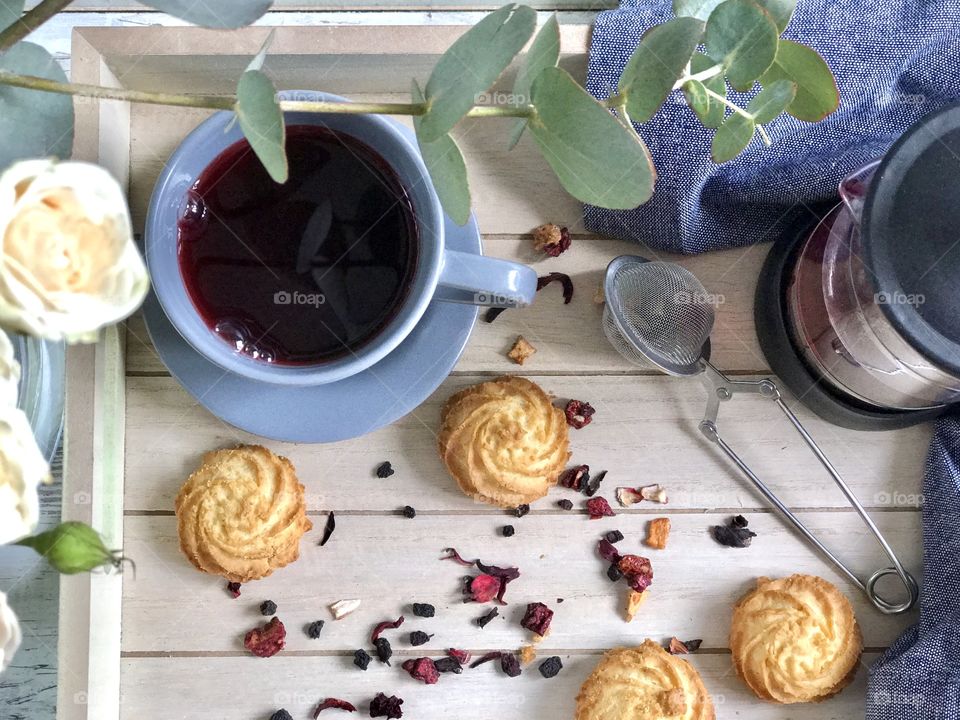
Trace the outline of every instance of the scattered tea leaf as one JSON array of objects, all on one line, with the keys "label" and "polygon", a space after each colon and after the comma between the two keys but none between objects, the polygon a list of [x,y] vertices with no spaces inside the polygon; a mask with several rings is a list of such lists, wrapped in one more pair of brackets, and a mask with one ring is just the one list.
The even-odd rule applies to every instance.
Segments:
[{"label": "scattered tea leaf", "polygon": [[727,118],[715,133],[712,143],[712,156],[715,163],[723,163],[736,157],[752,140],[756,127],[754,121],[740,113],[732,113]]},{"label": "scattered tea leaf", "polygon": [[[725,113],[725,107],[723,103],[707,94],[706,88],[725,98],[726,94],[726,84],[724,76],[722,72],[703,81],[691,80],[684,84],[683,90],[688,104],[697,115],[703,125],[708,128],[718,128],[723,121]],[[696,74],[704,71],[716,65],[715,61],[703,54],[697,52],[691,59],[690,74]]]},{"label": "scattered tea leaf", "polygon": [[[533,82],[543,69],[556,66],[559,60],[560,40],[559,26],[556,14],[552,14],[540,29],[520,65],[514,86],[513,93],[517,103],[530,103],[530,90]],[[522,119],[517,122],[512,130],[508,148],[512,149],[519,140],[526,125],[526,120]]]},{"label": "scattered tea leaf", "polygon": [[273,4],[273,0],[229,0],[229,2],[197,2],[197,0],[141,0],[145,5],[174,16],[193,24],[213,28],[236,28],[249,25],[266,13]]},{"label": "scattered tea leaf", "polygon": [[793,100],[797,91],[797,84],[788,80],[778,80],[766,86],[751,100],[746,109],[753,115],[755,123],[766,123],[771,121],[782,113]]},{"label": "scattered tea leaf", "polygon": [[818,122],[836,110],[839,104],[839,94],[835,79],[823,58],[812,48],[785,39],[780,41],[774,63],[761,78],[761,84],[768,85],[778,80],[786,79],[795,82],[797,86],[796,96],[787,108],[787,112],[798,119],[810,122]]},{"label": "scattered tea leaf", "polygon": [[237,94],[236,114],[242,131],[256,154],[273,180],[278,183],[285,183],[288,178],[289,171],[285,147],[285,124],[272,81],[261,70],[249,69],[242,74],[238,85]]},{"label": "scattered tea leaf", "polygon": [[647,122],[662,105],[676,82],[682,75],[704,34],[704,21],[689,17],[677,17],[648,31],[630,58],[620,78],[618,86],[619,92],[627,97],[627,110],[634,122]]},{"label": "scattered tea leaf", "polygon": [[706,24],[705,43],[708,55],[716,61],[724,63],[727,77],[733,87],[740,91],[748,91],[754,82],[764,74],[773,63],[777,52],[779,34],[773,17],[754,0],[726,0],[712,12]]},{"label": "scattered tea leaf", "polygon": [[559,68],[545,68],[534,82],[531,93],[537,114],[529,121],[528,126],[545,158],[567,191],[580,201],[612,209],[631,209],[647,201],[652,195],[655,173],[648,150],[638,135],[623,124],[573,80],[567,72]]}]

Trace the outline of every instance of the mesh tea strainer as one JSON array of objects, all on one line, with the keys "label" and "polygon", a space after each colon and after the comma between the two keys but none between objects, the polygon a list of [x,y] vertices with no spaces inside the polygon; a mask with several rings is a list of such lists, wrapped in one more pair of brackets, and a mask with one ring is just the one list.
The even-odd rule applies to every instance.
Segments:
[{"label": "mesh tea strainer", "polygon": [[[887,614],[901,613],[911,608],[918,597],[918,583],[903,566],[889,544],[838,472],[784,401],[774,380],[731,380],[703,357],[713,327],[715,314],[713,298],[691,272],[673,263],[654,261],[635,256],[621,256],[613,260],[607,268],[604,285],[606,303],[602,323],[607,338],[622,355],[635,364],[655,368],[674,376],[701,376],[708,395],[704,419],[698,424],[701,434],[717,445],[752,484],[795,528],[851,581],[863,591],[878,609]],[[718,429],[717,421],[720,404],[739,393],[754,393],[775,402],[872,532],[891,562],[891,566],[876,571],[864,582],[829,550],[779,499],[724,440]],[[881,577],[896,574],[907,589],[907,600],[893,603],[877,593],[876,586]]]}]

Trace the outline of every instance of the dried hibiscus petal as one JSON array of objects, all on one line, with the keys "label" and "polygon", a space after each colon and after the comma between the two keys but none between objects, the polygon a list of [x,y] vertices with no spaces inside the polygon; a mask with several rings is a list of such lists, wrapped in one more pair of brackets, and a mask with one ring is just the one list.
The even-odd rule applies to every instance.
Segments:
[{"label": "dried hibiscus petal", "polygon": [[376,643],[382,632],[388,629],[395,629],[401,626],[405,619],[401,614],[395,621],[384,621],[377,624],[371,634],[371,643]]},{"label": "dried hibiscus petal", "polygon": [[611,541],[606,538],[602,538],[598,543],[598,552],[603,559],[609,562],[616,563],[620,558],[620,554]]},{"label": "dried hibiscus petal", "polygon": [[[520,576],[519,569],[511,567],[500,567],[486,564],[478,559],[470,561],[465,560],[454,548],[447,548],[442,559],[450,559],[464,566],[475,566],[481,571],[482,575],[468,578],[464,587],[465,601],[486,602],[496,597],[497,601],[502,604],[506,604],[504,597],[508,583]],[[496,587],[491,579],[496,582]],[[491,591],[495,593],[491,596]]]},{"label": "dried hibiscus petal", "polygon": [[495,607],[487,613],[476,620],[477,625],[482,629],[500,614],[498,608]]},{"label": "dried hibiscus petal", "polygon": [[591,520],[599,519],[603,517],[610,517],[615,515],[608,502],[604,497],[594,497],[587,501],[586,505]]},{"label": "dried hibiscus petal", "polygon": [[244,647],[253,654],[259,657],[270,657],[282,650],[285,645],[286,630],[283,624],[277,617],[273,618],[261,628],[255,628],[246,633],[244,640]]},{"label": "dried hibiscus petal", "polygon": [[554,281],[558,281],[562,283],[563,291],[564,304],[569,304],[572,300],[574,292],[574,287],[570,276],[564,273],[552,272],[547,275],[538,277],[537,284],[537,291],[539,291]]},{"label": "dried hibiscus petal", "polygon": [[595,409],[588,403],[579,400],[571,399],[566,405],[564,410],[567,424],[576,429],[580,429],[586,426],[592,421],[592,417],[595,413]]},{"label": "dried hibiscus petal", "polygon": [[514,653],[503,653],[500,658],[501,664],[501,669],[508,677],[518,677],[522,672],[519,660]]},{"label": "dried hibiscus petal", "polygon": [[598,491],[607,473],[606,469],[589,478],[583,489],[584,494],[590,497],[594,496]]},{"label": "dried hibiscus petal", "polygon": [[329,709],[337,709],[352,712],[356,712],[356,707],[349,702],[335,698],[327,698],[320,702],[312,715],[316,719],[322,711]]},{"label": "dried hibiscus petal", "polygon": [[544,604],[539,602],[527,604],[527,606],[525,614],[521,622],[521,626],[540,636],[545,636],[549,630],[554,612]]},{"label": "dried hibiscus petal", "polygon": [[499,659],[502,657],[503,653],[499,651],[493,651],[485,654],[470,664],[470,670],[493,660]]},{"label": "dried hibiscus petal", "polygon": [[333,511],[331,511],[328,516],[322,537],[319,543],[321,547],[327,543],[334,531],[336,526],[335,515]]},{"label": "dried hibiscus petal", "polygon": [[371,718],[383,717],[394,720],[396,720],[402,717],[402,711],[400,707],[403,703],[403,700],[396,696],[387,696],[383,693],[379,692],[370,703],[369,712]]},{"label": "dried hibiscus petal", "polygon": [[462,557],[456,549],[451,547],[452,548],[445,548],[443,552],[446,554],[440,559],[446,559],[453,560],[459,564],[466,567],[469,566],[474,566],[476,562],[475,560],[467,560]]},{"label": "dried hibiscus petal", "polygon": [[415,659],[409,659],[402,664],[402,668],[410,674],[413,678],[421,681],[428,685],[437,683],[439,679],[439,673],[433,660],[427,657],[422,657]]},{"label": "dried hibiscus petal", "polygon": [[573,467],[566,470],[561,474],[558,480],[558,484],[563,487],[579,491],[582,487],[585,481],[589,479],[589,466],[584,464]]},{"label": "dried hibiscus petal", "polygon": [[467,664],[471,658],[471,654],[465,650],[454,648],[449,648],[447,652],[448,656],[456,660],[462,664]]},{"label": "dried hibiscus petal", "polygon": [[467,579],[464,592],[465,596],[465,603],[470,601],[481,603],[491,602],[497,595],[501,586],[501,580],[491,575],[483,574]]}]

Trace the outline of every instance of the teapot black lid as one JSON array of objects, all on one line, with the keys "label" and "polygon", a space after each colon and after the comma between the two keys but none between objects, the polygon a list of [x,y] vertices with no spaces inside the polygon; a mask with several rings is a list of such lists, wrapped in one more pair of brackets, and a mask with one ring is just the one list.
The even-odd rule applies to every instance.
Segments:
[{"label": "teapot black lid", "polygon": [[910,128],[892,147],[879,166],[865,200],[862,222],[862,259],[874,282],[878,304],[896,330],[928,359],[952,374],[960,374],[960,105],[953,105],[925,117]]}]

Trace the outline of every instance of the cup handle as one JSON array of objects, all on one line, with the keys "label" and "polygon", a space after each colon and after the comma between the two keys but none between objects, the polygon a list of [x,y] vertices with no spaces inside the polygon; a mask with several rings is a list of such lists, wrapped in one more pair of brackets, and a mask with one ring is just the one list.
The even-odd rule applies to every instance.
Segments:
[{"label": "cup handle", "polygon": [[531,268],[522,264],[460,251],[445,250],[440,276],[434,298],[441,301],[495,307],[523,307],[531,304],[536,293],[537,283],[537,273]]}]

